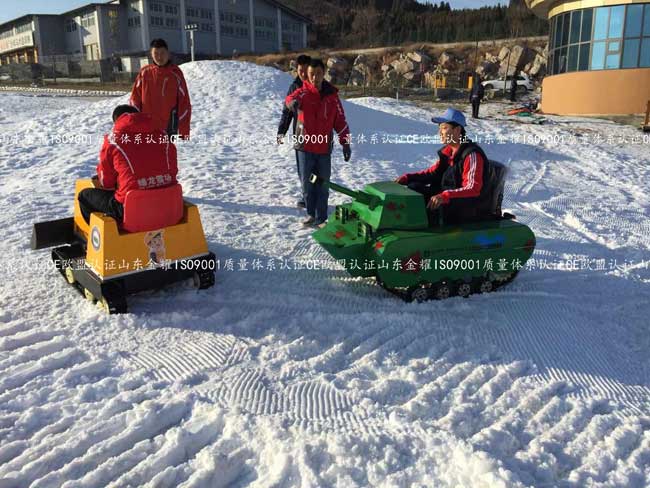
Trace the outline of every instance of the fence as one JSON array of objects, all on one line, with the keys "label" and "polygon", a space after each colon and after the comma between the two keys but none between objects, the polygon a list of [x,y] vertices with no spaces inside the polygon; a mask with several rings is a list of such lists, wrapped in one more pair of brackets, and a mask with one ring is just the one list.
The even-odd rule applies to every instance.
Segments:
[{"label": "fence", "polygon": [[30,83],[40,85],[46,83],[69,82],[92,83],[106,83],[119,82],[128,83],[134,80],[136,74],[122,71],[121,60],[117,58],[98,60],[87,60],[81,55],[53,55],[51,56],[41,56],[38,63],[30,63],[12,64],[0,66],[0,80],[8,82]]}]

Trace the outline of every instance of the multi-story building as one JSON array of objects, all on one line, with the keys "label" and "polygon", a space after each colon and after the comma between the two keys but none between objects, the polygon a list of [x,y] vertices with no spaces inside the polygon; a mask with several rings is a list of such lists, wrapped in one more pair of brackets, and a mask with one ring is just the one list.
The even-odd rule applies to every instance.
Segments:
[{"label": "multi-story building", "polygon": [[15,63],[36,63],[45,56],[66,55],[89,61],[105,59],[115,56],[130,56],[141,55],[147,51],[152,38],[162,38],[166,40],[172,52],[182,54],[190,53],[190,35],[184,28],[188,24],[196,24],[198,29],[195,33],[195,53],[206,56],[217,55],[229,56],[235,53],[266,53],[287,50],[299,50],[307,47],[307,27],[311,20],[273,0],[113,0],[108,2],[94,3],[57,15],[27,15],[0,25],[0,64]]},{"label": "multi-story building", "polygon": [[543,81],[542,94],[542,110],[548,113],[565,114],[631,114],[644,112],[650,97],[650,1],[626,0],[526,0],[528,7],[539,16],[550,20],[548,75]]}]

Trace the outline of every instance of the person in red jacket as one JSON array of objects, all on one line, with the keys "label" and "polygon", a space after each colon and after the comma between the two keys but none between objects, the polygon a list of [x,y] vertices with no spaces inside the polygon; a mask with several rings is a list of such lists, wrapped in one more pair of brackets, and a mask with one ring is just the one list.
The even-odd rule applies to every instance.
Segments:
[{"label": "person in red jacket", "polygon": [[78,198],[81,212],[85,222],[89,222],[91,213],[95,211],[102,212],[121,222],[123,218],[123,205],[127,192],[136,189],[151,189],[169,186],[177,183],[177,157],[176,148],[167,135],[159,129],[150,114],[139,113],[137,109],[129,105],[121,105],[115,109],[112,116],[114,124],[112,132],[105,136],[97,168],[97,178],[100,188],[91,188],[80,191]]},{"label": "person in red jacket", "polygon": [[337,133],[339,141],[343,148],[344,161],[348,162],[351,156],[350,139],[350,132],[337,89],[324,79],[325,67],[321,59],[312,59],[307,72],[308,79],[302,86],[286,97],[285,104],[289,110],[298,111],[296,131],[293,137],[295,148],[298,152],[298,158],[305,196],[306,210],[309,216],[302,225],[311,226],[320,226],[327,220],[328,186],[310,182],[310,174],[315,174],[327,182],[330,178],[331,170],[331,153],[333,146],[333,130]]},{"label": "person in red jacket", "polygon": [[445,146],[438,151],[438,160],[430,167],[420,172],[404,174],[394,181],[423,194],[429,211],[442,210],[445,222],[449,224],[480,220],[489,217],[491,210],[491,201],[493,185],[493,172],[491,163],[481,148],[468,139],[465,132],[466,120],[462,112],[449,108],[443,116],[431,118],[433,122],[439,124],[439,135]]},{"label": "person in red jacket", "polygon": [[162,39],[154,39],[151,43],[151,57],[155,63],[146,66],[140,70],[133,87],[131,95],[130,104],[137,108],[140,112],[151,114],[160,129],[167,132],[170,136],[179,135],[184,139],[190,139],[191,106],[189,94],[183,74],[179,67],[171,63],[170,56],[166,42]]}]

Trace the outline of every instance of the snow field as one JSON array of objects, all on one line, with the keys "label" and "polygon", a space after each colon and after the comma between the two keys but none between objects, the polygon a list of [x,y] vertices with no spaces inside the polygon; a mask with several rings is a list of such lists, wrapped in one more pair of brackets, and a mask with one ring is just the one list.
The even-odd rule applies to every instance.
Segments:
[{"label": "snow field", "polygon": [[[84,133],[94,137],[94,144],[39,145],[25,142],[0,145],[0,252],[3,268],[13,270],[0,289],[0,486],[23,487],[377,486],[550,487],[615,486],[644,487],[650,484],[650,391],[647,324],[649,272],[642,266],[608,270],[530,269],[498,293],[417,305],[401,303],[368,281],[349,278],[343,270],[268,270],[267,260],[327,258],[300,225],[301,212],[292,207],[298,190],[294,159],[274,146],[280,104],[291,78],[278,71],[238,62],[201,62],[183,65],[193,99],[195,142],[179,145],[180,176],[186,196],[198,204],[209,245],[220,260],[233,259],[235,271],[218,271],[216,287],[197,293],[188,283],[130,298],[130,315],[107,317],[75,295],[54,270],[37,266],[49,259],[48,252],[28,252],[30,223],[65,216],[70,212],[74,178],[93,174],[100,135],[108,130],[115,99],[42,110],[14,95],[1,95],[24,112],[3,126],[9,132],[51,134]],[[538,241],[535,259],[650,260],[648,224],[647,145],[516,143],[484,145],[489,156],[510,165],[505,206],[535,231]],[[436,144],[393,144],[355,144],[351,163],[345,164],[335,146],[332,179],[354,188],[430,165]],[[352,132],[431,135],[430,112],[411,105],[370,98],[344,102]],[[511,136],[584,134],[634,135],[633,129],[598,120],[551,117],[545,125],[525,125],[500,116],[495,105],[486,105],[490,118],[470,122],[469,135]],[[263,261],[264,269],[237,271],[241,259]],[[245,135],[245,143],[222,140]],[[331,204],[348,199],[332,194]]]}]

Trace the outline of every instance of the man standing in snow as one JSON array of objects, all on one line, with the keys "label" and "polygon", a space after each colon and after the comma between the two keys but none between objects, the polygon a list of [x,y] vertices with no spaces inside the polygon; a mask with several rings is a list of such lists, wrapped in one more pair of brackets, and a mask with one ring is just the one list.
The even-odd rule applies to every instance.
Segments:
[{"label": "man standing in snow", "polygon": [[465,117],[460,111],[449,108],[443,116],[431,118],[432,122],[439,124],[439,133],[441,140],[445,145],[438,153],[438,160],[429,168],[420,172],[405,174],[397,178],[396,182],[407,186],[411,189],[423,194],[427,203],[427,208],[431,211],[442,210],[446,224],[480,220],[488,216],[491,211],[492,168],[487,157],[481,148],[466,137],[465,129],[466,123]]},{"label": "man standing in snow", "polygon": [[303,86],[286,97],[285,103],[289,110],[298,112],[295,136],[300,172],[306,195],[306,209],[309,217],[302,224],[306,226],[322,226],[327,219],[328,196],[329,192],[326,185],[311,182],[309,177],[312,173],[329,182],[331,171],[331,153],[333,146],[333,130],[337,132],[339,141],[343,149],[344,161],[349,161],[351,156],[350,133],[341,102],[336,88],[324,79],[325,67],[321,59],[312,59],[308,69],[308,80],[304,82]]},{"label": "man standing in snow", "polygon": [[[307,80],[307,72],[312,58],[304,54],[299,56],[296,61],[296,67],[297,75],[287,91],[287,96],[303,86],[303,82]],[[294,116],[294,112],[289,110],[283,103],[283,110],[277,133],[277,144],[284,144],[283,139],[293,122],[293,133],[295,136],[297,120]],[[300,173],[300,167],[298,155],[298,151],[296,151],[296,166],[301,188],[301,195],[297,203],[297,207],[305,208],[305,190],[303,184],[303,180]]]},{"label": "man standing in snow", "polygon": [[96,211],[104,213],[114,218],[120,223],[123,219],[123,205],[127,192],[136,189],[151,189],[164,187],[176,184],[177,168],[177,155],[175,146],[158,127],[150,114],[139,113],[137,109],[130,105],[120,105],[114,111],[112,117],[114,124],[111,134],[105,136],[97,169],[97,188],[90,188],[80,191],[78,199],[81,212],[85,221],[89,222],[91,213]]},{"label": "man standing in snow", "polygon": [[510,101],[515,102],[516,100],[517,84],[516,75],[513,75],[511,82],[510,89]]},{"label": "man standing in snow", "polygon": [[189,94],[183,74],[179,67],[171,63],[167,43],[162,39],[154,39],[149,46],[153,64],[148,65],[140,70],[132,90],[130,104],[137,108],[140,112],[151,114],[158,127],[170,136],[179,135],[184,139],[189,139],[190,134],[191,106]]},{"label": "man standing in snow", "polygon": [[479,75],[475,73],[473,79],[473,83],[472,88],[470,92],[470,102],[472,106],[472,118],[476,119],[479,118],[479,110],[481,101],[484,96],[484,88],[482,84],[481,79]]}]

